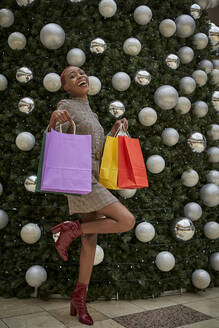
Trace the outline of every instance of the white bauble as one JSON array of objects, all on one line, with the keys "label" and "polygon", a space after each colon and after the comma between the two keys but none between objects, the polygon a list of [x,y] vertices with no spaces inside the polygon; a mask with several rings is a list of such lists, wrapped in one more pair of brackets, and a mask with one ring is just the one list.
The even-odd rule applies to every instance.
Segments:
[{"label": "white bauble", "polygon": [[95,95],[99,93],[101,89],[101,82],[98,77],[93,76],[89,76],[88,78],[89,82],[89,88],[88,95]]},{"label": "white bauble", "polygon": [[93,265],[97,265],[101,263],[103,261],[104,257],[104,252],[101,246],[97,245],[96,246],[96,250],[95,254],[94,263]]},{"label": "white bauble", "polygon": [[194,79],[193,78],[186,76],[188,77],[185,77],[180,80],[179,87],[182,93],[186,95],[191,94],[195,91],[196,87],[196,83]]},{"label": "white bauble", "polygon": [[207,222],[204,226],[204,233],[207,238],[210,239],[215,240],[213,239],[218,239],[219,237],[219,225],[218,223],[214,221],[209,221],[211,222]]},{"label": "white bauble", "polygon": [[112,84],[114,88],[115,89],[119,91],[124,91],[128,89],[131,83],[131,80],[128,74],[124,72],[117,72],[117,73],[113,75],[112,80]]},{"label": "white bauble", "polygon": [[78,48],[74,48],[70,50],[69,50],[67,54],[67,60],[68,64],[73,66],[80,67],[84,64],[86,60],[86,56],[84,52],[80,49]]},{"label": "white bauble", "polygon": [[50,92],[54,92],[58,91],[61,87],[61,80],[59,75],[55,73],[49,73],[44,77],[43,82],[43,84],[46,89]]},{"label": "white bauble", "polygon": [[189,15],[184,15],[184,14],[177,17],[175,22],[176,24],[176,33],[178,37],[183,38],[187,38],[189,37],[194,33],[196,26],[195,20]]},{"label": "white bauble", "polygon": [[182,115],[183,115],[189,112],[191,108],[192,104],[191,106],[191,101],[186,97],[179,97],[178,100],[177,105],[175,107],[176,112]]},{"label": "white bauble", "polygon": [[19,32],[13,32],[15,33],[11,33],[8,38],[8,44],[12,50],[21,50],[25,48],[26,44],[26,39],[25,35]]},{"label": "white bauble", "polygon": [[208,106],[206,102],[202,101],[196,101],[193,105],[193,113],[199,118],[201,118],[207,115],[208,111]]},{"label": "white bauble", "polygon": [[2,74],[0,74],[0,91],[3,91],[7,88],[8,84],[7,78]]},{"label": "white bauble", "polygon": [[160,173],[164,170],[165,166],[165,160],[159,155],[152,155],[147,159],[146,164],[147,167],[150,172],[156,174]]},{"label": "white bauble", "polygon": [[193,221],[197,221],[202,215],[202,210],[201,206],[197,203],[193,202],[191,202],[187,203],[184,207],[184,214],[185,216]]},{"label": "white bauble", "polygon": [[33,265],[26,271],[25,278],[26,282],[32,287],[40,287],[44,281],[45,282],[47,279],[47,273],[45,269],[42,266],[38,265]]},{"label": "white bauble", "polygon": [[23,151],[27,151],[31,150],[34,147],[35,143],[35,138],[31,133],[27,132],[20,132],[16,138],[16,145],[19,149]]},{"label": "white bauble", "polygon": [[207,184],[203,186],[202,187],[200,191],[200,197],[206,206],[210,207],[214,207],[218,205],[219,205],[219,188],[216,184],[210,183]]},{"label": "white bauble", "polygon": [[183,172],[182,176],[181,177],[182,183],[184,186],[191,187],[195,186],[199,181],[199,177],[198,173],[194,170],[193,169],[189,169],[189,170]]},{"label": "white bauble", "polygon": [[148,107],[142,108],[138,115],[139,122],[143,125],[146,126],[152,126],[157,120],[157,115],[156,111],[152,108]]},{"label": "white bauble", "polygon": [[207,133],[210,138],[215,141],[219,140],[219,125],[217,124],[211,124],[209,127],[208,131]]},{"label": "white bauble", "polygon": [[211,280],[210,276],[208,272],[202,269],[197,269],[199,270],[195,270],[192,274],[192,282],[195,287],[199,289],[206,289],[209,285],[211,281]]},{"label": "white bauble", "polygon": [[145,243],[150,241],[154,238],[155,234],[155,230],[152,224],[148,222],[143,222],[139,224],[138,224],[136,228],[135,227],[135,232],[136,238],[140,241]]},{"label": "white bauble", "polygon": [[194,52],[192,48],[187,46],[184,46],[179,49],[178,53],[181,63],[186,64],[188,64],[193,60],[194,56]]},{"label": "white bauble", "polygon": [[208,36],[206,34],[202,33],[198,33],[193,36],[193,43],[194,47],[198,50],[201,50],[207,47],[208,43]]},{"label": "white bauble", "polygon": [[8,9],[4,8],[0,10],[0,26],[4,28],[10,27],[14,22],[14,15],[12,11]]},{"label": "white bauble", "polygon": [[29,244],[33,244],[37,242],[40,239],[41,235],[41,231],[38,225],[33,223],[29,223],[22,227],[20,234],[21,235],[21,239],[26,243]]},{"label": "white bauble", "polygon": [[210,74],[212,72],[213,68],[213,64],[210,60],[204,59],[202,60],[198,63],[198,65],[201,69],[205,71],[206,74]]},{"label": "white bauble", "polygon": [[114,16],[117,10],[117,5],[115,1],[111,0],[102,0],[101,2],[100,0],[99,7],[99,11],[102,16],[106,18],[110,18],[110,17]]},{"label": "white bauble", "polygon": [[159,270],[166,272],[167,272],[173,269],[175,265],[175,258],[172,253],[171,253],[167,251],[161,251],[156,257],[156,258],[155,262]]},{"label": "white bauble", "polygon": [[177,104],[178,100],[178,94],[177,90],[173,87],[169,85],[163,85],[156,90],[154,94],[154,100],[157,105],[162,109],[166,110],[174,108]]},{"label": "white bauble", "polygon": [[210,183],[217,184],[215,185],[219,186],[219,171],[215,170],[211,170],[211,172],[210,170],[206,176],[208,182]]},{"label": "white bauble", "polygon": [[137,190],[135,189],[120,189],[122,190],[118,190],[118,194],[125,199],[126,199],[130,198],[134,196]]},{"label": "white bauble", "polygon": [[161,136],[162,138],[163,143],[168,146],[173,146],[177,144],[179,139],[179,135],[176,129],[172,128],[168,128],[164,129]]},{"label": "white bauble", "polygon": [[210,80],[211,84],[212,84],[218,87],[219,85],[219,69],[213,69],[211,73],[210,74]]},{"label": "white bauble", "polygon": [[9,219],[7,213],[3,210],[0,209],[0,229],[2,229],[6,227],[8,223]]},{"label": "white bauble", "polygon": [[142,5],[138,7],[137,7],[134,12],[134,18],[137,24],[142,25],[146,25],[151,21],[152,17],[152,13],[151,9],[148,6]]},{"label": "white bauble", "polygon": [[45,47],[49,49],[57,49],[61,47],[64,43],[65,39],[65,33],[62,27],[59,25],[55,23],[50,23],[48,24],[47,24],[41,29],[40,34],[40,40]]},{"label": "white bauble", "polygon": [[131,37],[131,38],[126,39],[123,45],[123,49],[124,51],[127,55],[136,56],[140,53],[141,49],[141,45],[140,41],[136,38]]},{"label": "white bauble", "polygon": [[209,261],[211,266],[213,269],[213,270],[218,271],[219,271],[219,252],[214,252],[216,253],[211,254]]},{"label": "white bauble", "polygon": [[176,31],[176,25],[174,21],[170,19],[164,19],[159,25],[159,30],[161,34],[165,37],[169,37],[173,36]]},{"label": "white bauble", "polygon": [[197,85],[201,87],[205,85],[207,83],[208,77],[206,73],[202,70],[197,70],[193,72],[192,76],[196,82]]},{"label": "white bauble", "polygon": [[211,147],[206,150],[206,151],[208,155],[208,161],[211,163],[219,163],[219,147]]},{"label": "white bauble", "polygon": [[219,69],[219,59],[214,59],[212,60],[213,66],[214,69]]}]

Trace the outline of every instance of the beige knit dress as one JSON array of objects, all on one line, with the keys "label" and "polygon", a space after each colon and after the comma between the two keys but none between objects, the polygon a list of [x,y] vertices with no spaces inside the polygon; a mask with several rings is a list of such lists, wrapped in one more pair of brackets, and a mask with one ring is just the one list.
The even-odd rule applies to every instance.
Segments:
[{"label": "beige knit dress", "polygon": [[[57,104],[57,109],[62,110],[67,110],[76,125],[76,134],[84,135],[88,134],[92,135],[92,192],[85,195],[76,196],[68,195],[64,195],[68,198],[69,214],[71,215],[75,213],[88,213],[96,211],[106,206],[118,201],[118,199],[108,190],[98,182],[99,178],[99,173],[101,160],[105,141],[104,130],[99,122],[97,114],[92,111],[89,105],[89,101],[86,99],[76,97],[62,100]],[[67,122],[62,125],[62,132],[67,133],[73,133],[71,123]],[[58,122],[55,129],[59,132],[60,125]]]}]

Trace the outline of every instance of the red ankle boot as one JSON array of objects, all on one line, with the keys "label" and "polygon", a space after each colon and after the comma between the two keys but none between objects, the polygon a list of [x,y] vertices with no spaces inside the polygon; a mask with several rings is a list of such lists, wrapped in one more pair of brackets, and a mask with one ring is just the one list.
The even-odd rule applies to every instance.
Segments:
[{"label": "red ankle boot", "polygon": [[87,285],[84,284],[78,281],[77,280],[76,286],[71,298],[70,311],[70,315],[75,316],[76,316],[78,312],[79,317],[79,321],[82,323],[89,325],[93,325],[93,320],[89,314],[87,310],[86,303]]},{"label": "red ankle boot", "polygon": [[53,234],[60,232],[59,238],[58,239],[55,244],[57,250],[59,254],[63,259],[64,261],[68,261],[68,256],[67,249],[68,247],[74,239],[81,235],[82,233],[79,220],[75,220],[77,221],[65,221],[53,227],[52,228],[51,230]]}]

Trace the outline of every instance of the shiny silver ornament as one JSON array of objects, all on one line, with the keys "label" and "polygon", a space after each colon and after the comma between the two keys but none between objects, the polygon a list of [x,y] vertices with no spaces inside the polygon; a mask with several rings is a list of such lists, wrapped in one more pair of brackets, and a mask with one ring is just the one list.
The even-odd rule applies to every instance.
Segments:
[{"label": "shiny silver ornament", "polygon": [[207,83],[208,77],[205,71],[201,70],[197,70],[193,72],[192,76],[198,86],[202,87],[203,86]]},{"label": "shiny silver ornament", "polygon": [[214,91],[212,95],[212,104],[216,112],[219,112],[219,91]]},{"label": "shiny silver ornament", "polygon": [[57,233],[53,234],[52,235],[53,239],[55,243],[56,243],[60,235],[60,232]]},{"label": "shiny silver ornament", "polygon": [[211,84],[216,85],[214,86],[219,87],[219,69],[213,69],[211,73],[210,74],[210,80]]},{"label": "shiny silver ornament", "polygon": [[14,21],[14,15],[12,11],[8,9],[4,8],[0,10],[0,26],[4,28],[11,27],[9,26],[13,25]]},{"label": "shiny silver ornament", "polygon": [[136,56],[140,53],[142,45],[141,47],[141,45],[140,41],[136,38],[131,37],[126,40],[125,41],[123,45],[123,50],[127,55]]},{"label": "shiny silver ornament", "polygon": [[219,59],[214,59],[212,60],[213,66],[214,69],[219,69]]},{"label": "shiny silver ornament", "polygon": [[174,21],[170,19],[164,19],[159,25],[159,30],[161,34],[165,37],[169,38],[169,37],[173,36],[176,31],[176,25]]},{"label": "shiny silver ornament", "polygon": [[197,203],[193,202],[188,202],[184,207],[184,213],[185,217],[191,219],[192,221],[196,221],[201,218],[202,214],[202,210],[201,206]]},{"label": "shiny silver ornament", "polygon": [[140,241],[144,243],[151,241],[154,237],[155,235],[155,231],[154,227],[151,223],[147,222],[143,222],[139,224],[138,224],[136,228],[135,227],[135,232],[136,238]]},{"label": "shiny silver ornament", "polygon": [[187,140],[187,143],[192,151],[198,153],[200,153],[204,151],[207,145],[206,139],[204,135],[198,132],[192,132],[189,136]]},{"label": "shiny silver ornament", "polygon": [[162,138],[163,143],[168,146],[173,146],[177,144],[179,139],[179,135],[176,129],[172,128],[165,128],[163,131],[161,136]]},{"label": "shiny silver ornament", "polygon": [[31,70],[28,68],[26,67],[22,67],[18,69],[16,73],[16,78],[19,82],[23,83],[26,83],[33,79],[33,74]]},{"label": "shiny silver ornament", "polygon": [[208,129],[208,132],[207,133],[209,137],[210,138],[215,141],[219,140],[219,125],[217,124],[211,124]]},{"label": "shiny silver ornament", "polygon": [[206,151],[208,155],[208,162],[213,163],[219,163],[219,147],[214,146],[209,148]]},{"label": "shiny silver ornament", "polygon": [[209,221],[211,222],[207,222],[204,226],[204,233],[207,238],[213,240],[215,240],[219,238],[219,225],[218,223],[214,221]]},{"label": "shiny silver ornament", "polygon": [[156,257],[155,263],[159,270],[161,271],[168,272],[172,270],[174,268],[175,264],[175,258],[172,253],[171,253],[167,251],[161,251]]},{"label": "shiny silver ornament", "polygon": [[142,5],[138,7],[137,7],[134,12],[134,20],[135,20],[137,24],[142,25],[146,25],[151,21],[152,17],[152,13],[151,9],[148,6]]},{"label": "shiny silver ornament", "polygon": [[16,0],[17,4],[20,6],[27,6],[33,3],[35,0]]},{"label": "shiny silver ornament", "polygon": [[80,67],[85,63],[86,59],[86,57],[85,52],[78,48],[74,48],[69,51],[68,50],[67,57],[67,61],[69,65]]},{"label": "shiny silver ornament", "polygon": [[209,207],[214,207],[218,205],[219,205],[219,188],[216,184],[210,183],[207,184],[203,186],[202,187],[200,191],[200,197],[205,205]]},{"label": "shiny silver ornament", "polygon": [[16,145],[20,150],[25,151],[29,151],[34,147],[35,143],[35,138],[31,133],[27,132],[20,132],[16,138]]},{"label": "shiny silver ornament", "polygon": [[50,92],[57,92],[61,87],[61,80],[59,75],[55,73],[49,73],[44,77],[43,82],[43,84],[46,89]]},{"label": "shiny silver ornament", "polygon": [[101,88],[101,83],[100,79],[94,76],[90,76],[88,77],[89,81],[89,88],[88,95],[93,95],[91,96],[98,94],[100,92]]},{"label": "shiny silver ornament", "polygon": [[209,285],[211,281],[211,280],[210,276],[208,272],[202,269],[198,269],[200,270],[195,270],[192,274],[192,282],[195,287],[199,289],[206,289]]},{"label": "shiny silver ornament", "polygon": [[29,97],[24,97],[26,98],[23,98],[19,101],[18,106],[19,111],[27,114],[31,113],[34,109],[35,108],[35,104],[33,99]]},{"label": "shiny silver ornament", "polygon": [[185,97],[179,97],[178,100],[177,105],[175,107],[175,111],[180,114],[183,115],[189,112],[191,108],[191,103],[189,99]]},{"label": "shiny silver ornament", "polygon": [[123,103],[117,100],[113,101],[112,101],[109,106],[109,112],[116,118],[118,118],[122,116],[125,112],[125,107]]},{"label": "shiny silver ornament", "polygon": [[110,17],[114,16],[117,10],[117,5],[115,1],[113,0],[101,0],[99,3],[99,11],[102,16],[106,18],[110,18]]},{"label": "shiny silver ornament", "polygon": [[199,118],[205,117],[207,115],[208,111],[208,106],[206,102],[202,101],[196,101],[193,105],[193,113]]},{"label": "shiny silver ornament", "polygon": [[0,91],[2,91],[6,90],[8,85],[8,81],[6,77],[2,74],[0,74]]},{"label": "shiny silver ornament", "polygon": [[170,67],[172,69],[176,69],[178,68],[180,64],[180,60],[178,56],[174,54],[170,54],[166,57],[165,61],[168,67]]},{"label": "shiny silver ornament", "polygon": [[137,83],[143,86],[148,85],[151,81],[151,75],[148,71],[144,70],[140,70],[135,74],[135,78],[134,78]]},{"label": "shiny silver ornament", "polygon": [[125,91],[130,87],[131,81],[131,80],[128,74],[124,72],[118,72],[112,76],[112,82],[113,88],[119,91]]},{"label": "shiny silver ornament", "polygon": [[193,59],[194,57],[194,53],[193,49],[187,46],[184,46],[179,49],[178,53],[181,63],[185,64],[189,64]]},{"label": "shiny silver ornament", "polygon": [[142,108],[138,115],[138,118],[141,124],[145,126],[152,126],[157,120],[157,114],[155,110],[153,108],[149,107]]},{"label": "shiny silver ornament", "polygon": [[200,69],[204,70],[206,74],[210,74],[212,72],[213,68],[213,63],[209,60],[205,60],[207,59],[200,61],[198,64],[198,65],[200,68]]},{"label": "shiny silver ornament", "polygon": [[193,43],[194,47],[198,50],[201,50],[206,48],[208,44],[208,36],[206,34],[202,33],[198,33],[193,36]]},{"label": "shiny silver ornament", "polygon": [[183,15],[178,16],[175,21],[176,25],[176,33],[178,37],[183,38],[187,38],[191,36],[194,33],[196,26],[195,20],[189,15],[187,15],[183,14]]},{"label": "shiny silver ornament", "polygon": [[211,23],[211,26],[209,30],[209,38],[212,46],[217,46],[218,48],[219,42],[219,27],[217,26],[213,23]]},{"label": "shiny silver ornament", "polygon": [[165,166],[165,160],[159,155],[153,155],[149,157],[146,162],[146,165],[149,171],[154,174],[158,174],[162,172],[164,170]]},{"label": "shiny silver ornament", "polygon": [[24,185],[26,190],[30,192],[35,192],[37,180],[37,176],[33,175],[29,176],[25,179]]},{"label": "shiny silver ornament", "polygon": [[199,181],[199,177],[198,173],[195,170],[191,169],[187,169],[189,170],[184,171],[181,177],[182,183],[184,186],[189,187],[194,187]]},{"label": "shiny silver ornament", "polygon": [[96,54],[100,54],[104,53],[105,49],[106,51],[107,46],[104,40],[100,38],[95,38],[97,39],[92,40],[90,44],[90,50],[91,52]]},{"label": "shiny silver ornament", "polygon": [[206,176],[208,182],[210,183],[217,184],[215,185],[219,186],[219,171],[215,170],[212,170],[208,172]]},{"label": "shiny silver ornament", "polygon": [[172,228],[172,232],[175,238],[179,241],[187,241],[192,239],[195,233],[195,228],[193,223],[189,218],[185,217],[178,217],[173,223]]},{"label": "shiny silver ornament", "polygon": [[3,191],[3,187],[1,183],[0,184],[0,197],[2,195]]},{"label": "shiny silver ornament", "polygon": [[40,287],[47,279],[47,273],[45,269],[42,266],[38,265],[33,265],[26,271],[25,278],[26,282],[32,287]]},{"label": "shiny silver ornament", "polygon": [[198,19],[200,18],[202,14],[202,10],[200,6],[198,4],[195,4],[191,5],[190,9],[190,13],[191,15],[194,19]]},{"label": "shiny silver ornament", "polygon": [[186,95],[191,94],[195,91],[196,87],[196,83],[194,79],[191,77],[187,77],[189,76],[185,77],[180,80],[179,87],[181,92]]},{"label": "shiny silver ornament", "polygon": [[122,190],[118,190],[118,194],[125,199],[127,199],[132,198],[135,194],[137,190],[135,189],[120,189]]},{"label": "shiny silver ornament", "polygon": [[102,261],[103,263],[104,257],[104,252],[102,247],[98,245],[96,245],[95,257],[94,258],[94,263],[93,265],[95,266],[101,263]]},{"label": "shiny silver ornament", "polygon": [[50,23],[48,24],[47,24],[41,29],[40,34],[40,40],[41,42],[46,48],[54,50],[59,49],[64,44],[65,40],[65,33],[62,27],[59,25],[55,23]]},{"label": "shiny silver ornament", "polygon": [[162,109],[166,110],[174,108],[177,104],[178,100],[178,94],[177,90],[173,87],[169,85],[164,85],[160,87],[155,91],[154,98],[155,103]]},{"label": "shiny silver ornament", "polygon": [[8,223],[9,220],[8,215],[4,210],[0,209],[0,229],[2,229],[6,227]]},{"label": "shiny silver ornament", "polygon": [[214,252],[216,253],[211,254],[209,261],[211,266],[213,269],[213,270],[218,271],[219,271],[219,252]]},{"label": "shiny silver ornament", "polygon": [[25,225],[24,225],[21,230],[20,234],[21,238],[25,243],[29,244],[33,244],[37,242],[40,239],[41,235],[41,231],[38,225],[33,223],[29,223]]},{"label": "shiny silver ornament", "polygon": [[25,48],[26,44],[26,39],[25,35],[19,32],[13,32],[15,33],[11,33],[8,38],[8,43],[9,47],[13,50],[23,50]]}]

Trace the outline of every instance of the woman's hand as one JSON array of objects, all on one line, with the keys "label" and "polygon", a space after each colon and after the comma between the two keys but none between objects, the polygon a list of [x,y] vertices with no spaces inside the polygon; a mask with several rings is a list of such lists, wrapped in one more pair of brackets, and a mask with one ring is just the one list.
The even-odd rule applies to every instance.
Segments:
[{"label": "woman's hand", "polygon": [[50,132],[51,128],[55,129],[56,124],[58,121],[61,125],[62,124],[68,121],[71,121],[71,117],[67,110],[60,110],[58,109],[54,111],[51,116],[49,124],[49,130]]},{"label": "woman's hand", "polygon": [[116,121],[113,126],[111,130],[111,134],[114,136],[120,127],[122,123],[123,125],[123,127],[126,132],[128,129],[128,122],[126,118],[122,118],[124,119],[118,120]]}]

